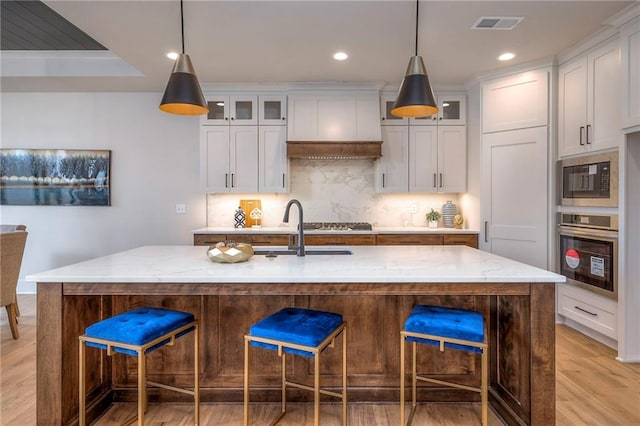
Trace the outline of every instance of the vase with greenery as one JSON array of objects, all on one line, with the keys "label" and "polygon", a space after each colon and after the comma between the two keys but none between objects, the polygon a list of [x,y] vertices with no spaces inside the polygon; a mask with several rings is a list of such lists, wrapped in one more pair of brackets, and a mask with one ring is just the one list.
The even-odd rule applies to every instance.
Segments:
[{"label": "vase with greenery", "polygon": [[428,222],[428,226],[431,228],[437,228],[438,224],[438,220],[439,220],[441,216],[439,212],[434,210],[435,209],[431,209],[425,216],[425,217]]}]

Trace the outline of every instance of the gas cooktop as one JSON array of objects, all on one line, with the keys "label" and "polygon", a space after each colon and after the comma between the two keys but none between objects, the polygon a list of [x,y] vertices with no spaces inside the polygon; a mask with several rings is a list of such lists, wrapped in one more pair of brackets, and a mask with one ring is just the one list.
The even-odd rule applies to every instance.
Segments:
[{"label": "gas cooktop", "polygon": [[372,226],[370,223],[362,222],[303,222],[303,230],[337,230],[341,231],[362,230],[372,230]]}]

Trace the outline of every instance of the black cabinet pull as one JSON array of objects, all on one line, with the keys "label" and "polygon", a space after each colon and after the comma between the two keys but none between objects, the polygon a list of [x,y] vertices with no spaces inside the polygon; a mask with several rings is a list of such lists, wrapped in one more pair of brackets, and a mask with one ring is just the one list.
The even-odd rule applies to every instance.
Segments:
[{"label": "black cabinet pull", "polygon": [[233,189],[234,185],[234,173],[232,173],[231,176],[231,186]]},{"label": "black cabinet pull", "polygon": [[579,143],[581,146],[585,145],[583,139],[584,126],[580,126],[579,131]]},{"label": "black cabinet pull", "polygon": [[593,313],[589,311],[579,307],[580,306],[574,306],[574,308],[578,310],[588,314],[592,316],[598,316],[598,314],[597,313]]},{"label": "black cabinet pull", "polygon": [[228,188],[228,173],[225,173],[225,188]]},{"label": "black cabinet pull", "polygon": [[586,128],[586,144],[591,144],[590,137],[590,131],[591,125],[587,125]]},{"label": "black cabinet pull", "polygon": [[485,221],[484,224],[484,231],[485,237],[484,239],[485,243],[488,243],[488,221]]},{"label": "black cabinet pull", "polygon": [[285,188],[285,173],[283,173],[282,176],[282,187]]},{"label": "black cabinet pull", "polygon": [[439,174],[440,180],[440,185],[439,185],[441,189],[443,186],[443,174],[441,173]]},{"label": "black cabinet pull", "polygon": [[437,176],[436,178],[436,173],[434,173],[433,176],[433,187],[436,188],[437,186],[437,180],[436,182]]},{"label": "black cabinet pull", "polygon": [[382,173],[382,188],[385,188],[385,173]]}]

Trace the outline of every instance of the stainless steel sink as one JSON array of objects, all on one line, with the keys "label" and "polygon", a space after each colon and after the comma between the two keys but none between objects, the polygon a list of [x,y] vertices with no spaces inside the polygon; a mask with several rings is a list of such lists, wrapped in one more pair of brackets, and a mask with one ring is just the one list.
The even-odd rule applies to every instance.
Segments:
[{"label": "stainless steel sink", "polygon": [[[350,255],[354,253],[350,250],[346,249],[306,249],[305,252],[306,255]],[[281,255],[297,255],[297,250],[279,249],[254,249],[254,255],[264,255],[268,257],[275,257]]]}]

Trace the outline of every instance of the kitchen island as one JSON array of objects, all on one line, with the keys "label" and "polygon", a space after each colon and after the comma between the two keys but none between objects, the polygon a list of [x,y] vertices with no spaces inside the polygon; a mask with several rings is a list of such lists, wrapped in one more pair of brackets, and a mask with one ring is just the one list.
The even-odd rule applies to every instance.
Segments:
[{"label": "kitchen island", "polygon": [[[509,424],[549,425],[555,423],[555,283],[565,281],[562,276],[464,246],[352,246],[352,255],[254,256],[250,261],[236,264],[216,264],[207,259],[205,246],[146,246],[26,277],[37,282],[37,410],[38,424],[68,424],[77,421],[78,337],[89,324],[141,305],[160,306],[192,312],[201,323],[201,401],[242,401],[243,337],[251,324],[286,305],[339,312],[348,323],[348,373],[349,401],[399,401],[399,332],[414,304],[438,304],[482,311],[488,323],[490,354],[490,406]],[[136,401],[136,359],[124,356],[107,357],[104,351],[87,351],[87,383],[88,419],[95,419],[114,401]],[[150,380],[181,386],[192,384],[190,334],[170,349],[156,351],[149,356],[147,373]],[[479,358],[464,352],[447,351],[445,356],[423,356],[418,370],[466,384],[479,384]],[[255,351],[253,358],[252,401],[277,401],[279,397],[279,364],[271,351]],[[328,351],[323,361],[321,381],[325,387],[340,386],[340,351]],[[477,401],[479,395],[455,389],[428,393],[421,387],[418,398],[425,401]],[[304,359],[291,359],[288,373],[301,381],[312,377],[311,365]],[[186,401],[184,397],[168,391],[149,389],[149,401]],[[309,394],[292,390],[288,397],[293,400],[307,400]]]}]

